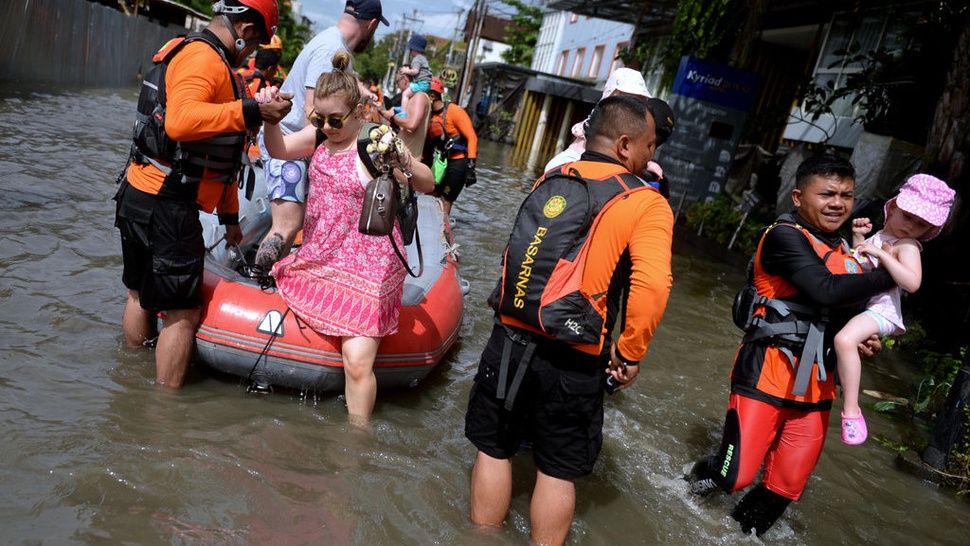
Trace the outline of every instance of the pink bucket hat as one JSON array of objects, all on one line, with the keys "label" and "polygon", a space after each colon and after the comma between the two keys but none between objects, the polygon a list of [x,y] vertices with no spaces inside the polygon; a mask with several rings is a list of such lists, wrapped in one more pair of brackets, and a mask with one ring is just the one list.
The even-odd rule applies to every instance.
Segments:
[{"label": "pink bucket hat", "polygon": [[948,186],[945,182],[933,176],[926,174],[917,174],[910,177],[900,188],[897,196],[887,201],[884,211],[888,218],[889,204],[895,202],[898,208],[916,216],[931,224],[934,228],[930,230],[918,240],[925,241],[933,239],[940,233],[947,219],[955,197],[955,191]]}]

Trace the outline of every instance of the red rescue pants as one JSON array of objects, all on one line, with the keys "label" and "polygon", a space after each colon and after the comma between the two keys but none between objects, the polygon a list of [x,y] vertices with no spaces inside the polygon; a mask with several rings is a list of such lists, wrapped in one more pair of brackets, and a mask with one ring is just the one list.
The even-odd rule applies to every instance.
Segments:
[{"label": "red rescue pants", "polygon": [[733,492],[745,487],[753,481],[764,462],[763,484],[771,491],[794,501],[800,497],[807,482],[819,459],[825,440],[830,411],[807,411],[779,407],[737,394],[731,394],[723,441],[716,463],[721,465],[720,472],[726,488]]}]

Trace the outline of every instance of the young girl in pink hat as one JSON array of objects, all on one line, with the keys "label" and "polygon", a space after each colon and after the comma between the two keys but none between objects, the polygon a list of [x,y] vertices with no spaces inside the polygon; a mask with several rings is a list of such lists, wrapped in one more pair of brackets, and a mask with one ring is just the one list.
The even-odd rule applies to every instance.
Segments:
[{"label": "young girl in pink hat", "polygon": [[875,334],[880,336],[899,335],[905,331],[900,306],[901,291],[914,292],[919,288],[922,275],[920,255],[922,248],[921,243],[937,237],[948,217],[956,193],[944,181],[926,174],[915,174],[907,180],[897,195],[885,204],[885,223],[884,228],[868,239],[863,238],[873,229],[869,218],[858,218],[853,221],[853,244],[864,269],[869,270],[880,265],[888,270],[898,286],[871,299],[865,311],[851,319],[835,338],[839,376],[843,390],[842,441],[850,445],[859,445],[867,438],[867,427],[858,402],[861,367],[857,346]]}]

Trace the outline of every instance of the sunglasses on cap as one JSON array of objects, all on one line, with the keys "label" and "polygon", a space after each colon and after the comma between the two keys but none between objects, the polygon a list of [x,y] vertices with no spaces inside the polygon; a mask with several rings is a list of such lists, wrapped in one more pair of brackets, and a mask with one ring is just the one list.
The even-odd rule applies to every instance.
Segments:
[{"label": "sunglasses on cap", "polygon": [[335,115],[322,116],[313,110],[307,117],[310,124],[316,128],[321,129],[323,128],[325,123],[333,129],[338,130],[342,128],[345,120],[357,109],[355,105],[347,114],[342,117]]}]

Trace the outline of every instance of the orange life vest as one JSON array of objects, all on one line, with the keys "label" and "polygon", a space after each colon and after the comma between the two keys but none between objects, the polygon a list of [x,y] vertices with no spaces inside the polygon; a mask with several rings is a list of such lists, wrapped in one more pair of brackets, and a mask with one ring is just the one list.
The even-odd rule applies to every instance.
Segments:
[{"label": "orange life vest", "polygon": [[[754,258],[753,284],[757,292],[754,308],[754,317],[748,323],[747,332],[742,343],[765,345],[763,362],[748,362],[757,352],[739,350],[733,373],[758,373],[757,390],[772,397],[810,404],[833,399],[835,395],[834,377],[826,372],[824,361],[824,335],[829,316],[828,308],[795,303],[790,299],[799,292],[785,278],[765,272],[761,263],[761,254],[764,241],[763,235]],[[827,268],[834,274],[853,274],[862,271],[845,242],[834,248],[815,237],[808,229],[796,224],[776,223],[764,232],[783,226],[797,229],[805,235]]]}]

